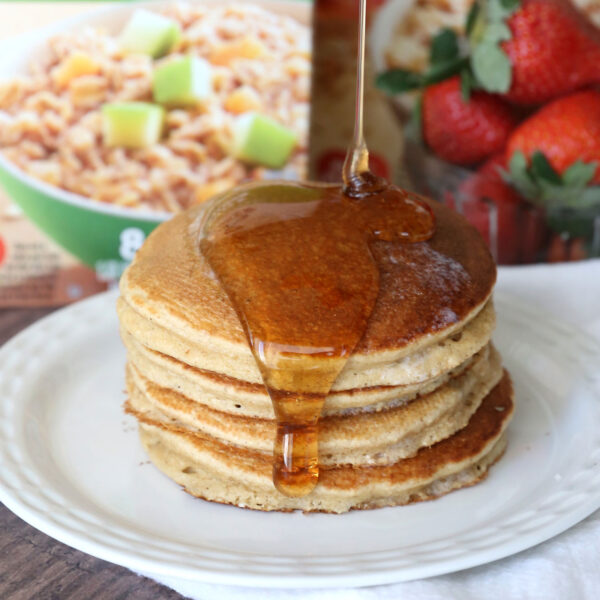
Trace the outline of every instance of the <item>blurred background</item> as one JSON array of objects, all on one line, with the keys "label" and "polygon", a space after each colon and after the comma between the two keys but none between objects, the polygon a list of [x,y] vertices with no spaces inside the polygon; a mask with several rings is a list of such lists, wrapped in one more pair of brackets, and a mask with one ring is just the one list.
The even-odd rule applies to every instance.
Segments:
[{"label": "blurred background", "polygon": [[[175,213],[246,180],[282,177],[338,181],[353,126],[357,0],[246,0],[247,11],[254,5],[295,19],[291,31],[269,31],[264,39],[253,38],[227,11],[227,1],[199,0],[188,2],[0,2],[0,46],[4,59],[0,67],[0,306],[58,306],[112,287],[151,230]],[[600,256],[600,28],[600,0],[369,0],[366,107],[366,136],[371,152],[371,169],[394,182],[453,206],[481,232],[498,263],[506,265],[574,261]],[[194,29],[195,14],[211,10],[212,27]],[[176,33],[191,27],[193,42],[178,43]],[[175,37],[163,48],[160,40],[174,32]],[[231,40],[224,44],[211,31]]]}]

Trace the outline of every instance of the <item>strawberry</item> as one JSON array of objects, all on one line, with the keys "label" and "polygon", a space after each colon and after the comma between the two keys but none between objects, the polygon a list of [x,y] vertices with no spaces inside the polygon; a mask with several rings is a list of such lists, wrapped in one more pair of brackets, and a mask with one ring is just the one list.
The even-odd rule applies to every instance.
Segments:
[{"label": "strawberry", "polygon": [[480,91],[472,92],[469,99],[465,100],[462,94],[460,77],[454,76],[443,81],[426,87],[423,95],[422,116],[424,139],[433,151],[440,157],[455,164],[466,165],[474,164],[503,149],[510,133],[516,124],[516,118],[510,106],[496,96]]},{"label": "strawberry", "polygon": [[431,40],[430,65],[422,74],[400,69],[393,69],[377,74],[376,85],[391,96],[417,89],[422,90],[422,97],[413,120],[413,133],[422,137],[436,154],[449,162],[461,165],[472,165],[480,162],[503,148],[510,132],[517,124],[517,117],[512,107],[499,97],[474,88],[476,82],[469,67],[469,57],[465,56],[455,32],[444,28]]},{"label": "strawberry", "polygon": [[539,104],[574,90],[600,81],[600,32],[566,0],[523,0],[522,7],[508,21],[512,37],[501,45],[512,63],[512,83],[506,98],[513,102],[523,104]]},{"label": "strawberry", "polygon": [[588,258],[588,253],[585,246],[585,241],[581,238],[570,239],[566,236],[559,234],[554,234],[549,244],[546,258],[548,262],[554,263],[559,262],[576,261]]},{"label": "strawberry", "polygon": [[548,104],[521,124],[510,137],[506,152],[508,168],[505,178],[526,198],[544,209],[548,227],[562,238],[582,242],[577,244],[571,243],[566,246],[555,236],[550,254],[554,258],[561,256],[560,250],[563,246],[569,250],[565,255],[571,257],[581,255],[579,246],[585,249],[594,238],[594,223],[600,213],[600,91],[587,90],[577,92]]},{"label": "strawberry", "polygon": [[504,155],[500,154],[491,158],[461,184],[457,194],[459,211],[477,228],[490,247],[497,261],[502,264],[514,264],[521,261],[524,248],[528,249],[528,257],[536,252],[530,248],[538,248],[539,240],[532,237],[535,232],[529,231],[529,237],[525,238],[523,229],[527,226],[528,209],[522,197],[509,185],[503,181],[499,170],[505,167]]},{"label": "strawberry", "polygon": [[515,129],[510,136],[507,146],[507,158],[511,159],[517,151],[521,151],[529,161],[537,151],[543,153],[555,171],[562,175],[574,164],[579,161],[586,163],[597,162],[597,167],[592,179],[593,183],[600,183],[600,92],[591,90],[574,93],[554,101],[545,106]]},{"label": "strawberry", "polygon": [[471,45],[471,66],[477,81],[486,91],[503,93],[508,100],[516,104],[529,105],[539,104],[594,83],[600,82],[600,31],[567,0],[486,0],[477,4],[468,21],[468,29]]}]

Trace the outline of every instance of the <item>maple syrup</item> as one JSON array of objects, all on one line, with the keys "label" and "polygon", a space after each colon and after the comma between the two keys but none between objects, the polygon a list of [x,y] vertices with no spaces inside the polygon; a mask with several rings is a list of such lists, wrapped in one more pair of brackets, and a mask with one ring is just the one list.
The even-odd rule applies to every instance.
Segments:
[{"label": "maple syrup", "polygon": [[324,402],[334,382],[365,331],[379,292],[379,271],[369,246],[377,239],[392,243],[425,241],[434,234],[434,219],[429,207],[369,172],[367,147],[362,134],[362,91],[364,67],[365,0],[362,0],[354,143],[345,161],[343,185],[309,183],[273,182],[247,185],[225,194],[205,212],[201,230],[200,249],[229,297],[240,319],[273,405],[278,425],[274,449],[273,481],[279,492],[298,498],[311,492],[318,482],[318,424]]}]

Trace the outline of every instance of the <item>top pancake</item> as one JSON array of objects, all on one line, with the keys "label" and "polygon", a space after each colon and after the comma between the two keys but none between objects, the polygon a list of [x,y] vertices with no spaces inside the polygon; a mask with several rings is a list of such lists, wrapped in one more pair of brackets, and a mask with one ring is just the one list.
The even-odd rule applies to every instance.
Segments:
[{"label": "top pancake", "polygon": [[[379,355],[381,360],[394,359],[400,349],[405,356],[421,346],[461,328],[479,312],[491,294],[496,275],[495,264],[481,236],[460,216],[441,204],[429,201],[436,218],[436,232],[429,241],[416,244],[377,242],[372,245],[373,254],[380,270],[380,288],[378,298],[364,335],[354,352],[353,360]],[[199,223],[203,205],[179,215],[157,228],[138,252],[134,261],[121,279],[121,293],[126,303],[143,317],[172,332],[201,345],[209,344],[218,351],[239,353],[248,344],[238,318],[226,295],[201,254],[198,245]]]}]

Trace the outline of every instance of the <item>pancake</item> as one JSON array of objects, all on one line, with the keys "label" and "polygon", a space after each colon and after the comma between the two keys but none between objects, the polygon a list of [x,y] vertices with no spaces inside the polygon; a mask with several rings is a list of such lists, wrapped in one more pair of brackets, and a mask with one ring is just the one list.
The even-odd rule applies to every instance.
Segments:
[{"label": "pancake", "polygon": [[[475,333],[471,327],[459,337],[454,336],[436,344],[430,352],[421,353],[419,362],[413,355],[404,361],[387,366],[385,374],[374,378],[381,384],[340,390],[339,379],[343,378],[343,371],[325,402],[323,414],[333,414],[344,410],[368,406],[376,409],[390,401],[400,402],[408,401],[418,393],[427,393],[437,388],[451,375],[459,372],[468,365],[476,352],[481,352],[480,344],[485,348],[491,334],[491,322],[495,321],[491,305],[486,307],[485,334]],[[244,381],[228,375],[192,366],[199,362],[190,358],[193,353],[190,349],[186,363],[184,354],[171,349],[171,355],[150,348],[141,343],[125,328],[130,322],[123,317],[121,335],[131,361],[142,374],[164,387],[171,388],[218,410],[251,416],[272,418],[274,414],[272,404],[262,383]],[[413,379],[418,368],[415,364],[431,363],[425,374],[421,368],[418,372],[418,377],[410,383],[390,385],[390,373],[395,373],[394,382],[407,380],[397,375],[403,371],[412,373]],[[470,352],[465,352],[463,343],[471,344],[469,339],[477,337],[477,343],[470,347]],[[205,367],[210,367],[210,360],[205,360]]]},{"label": "pancake", "polygon": [[[490,297],[496,276],[495,264],[480,234],[460,216],[439,203],[429,202],[436,218],[436,233],[426,242],[411,244],[376,242],[370,246],[380,270],[380,291],[366,330],[344,370],[347,374],[385,367],[457,333],[482,310]],[[133,318],[126,308],[139,315],[139,327],[130,323],[128,328],[144,335],[144,326],[151,325],[157,339],[148,346],[155,347],[164,331],[167,340],[179,343],[181,352],[187,356],[195,349],[210,349],[199,360],[225,356],[221,368],[214,366],[209,370],[228,374],[227,364],[235,364],[235,376],[246,381],[261,382],[260,375],[238,318],[225,293],[213,275],[198,247],[200,219],[204,206],[198,206],[163,224],[150,235],[121,279],[120,319]],[[344,387],[361,387],[355,383]]]},{"label": "pancake", "polygon": [[[333,385],[332,391],[347,390],[377,386],[406,386],[438,377],[444,373],[457,367],[487,344],[492,334],[495,323],[495,317],[492,302],[487,302],[474,314],[470,314],[470,319],[459,328],[451,328],[450,332],[439,332],[421,339],[410,354],[399,352],[392,358],[392,352],[385,353],[387,358],[375,356],[371,362],[365,359],[359,362],[350,358]],[[221,354],[219,345],[208,338],[202,344],[173,333],[157,324],[157,319],[145,319],[120,297],[117,308],[122,328],[147,347],[191,366],[232,378],[262,385],[262,378],[248,345],[239,347],[236,352]]]},{"label": "pancake", "polygon": [[[233,307],[199,250],[199,230],[203,207],[194,208],[161,225],[147,240],[121,279],[117,309],[128,358],[126,411],[138,419],[141,440],[155,466],[198,498],[261,510],[345,512],[350,509],[400,505],[435,497],[480,481],[506,448],[505,430],[513,414],[512,385],[490,340],[496,322],[491,294],[497,270],[482,238],[464,219],[440,204],[429,203],[436,217],[436,232],[426,243],[374,243],[369,247],[380,272],[379,293],[364,335],[340,372],[326,398],[319,423],[318,458],[321,469],[317,486],[308,496],[292,498],[282,494],[273,486],[273,445],[276,434],[275,412],[255,359]],[[321,365],[324,358],[304,355],[292,365],[297,371]],[[285,365],[290,360],[283,354],[273,360]]]},{"label": "pancake", "polygon": [[489,468],[503,453],[506,442],[504,432],[513,412],[513,391],[509,376],[506,372],[502,379],[486,397],[465,428],[432,446],[421,449],[415,456],[386,466],[357,466],[342,465],[322,468],[319,483],[312,493],[303,498],[289,498],[277,492],[272,481],[272,455],[225,444],[211,437],[137,413],[140,424],[140,437],[149,456],[157,467],[192,495],[212,501],[261,510],[297,510],[341,513],[353,509],[394,506],[438,497],[453,490],[476,483],[485,477]]},{"label": "pancake", "polygon": [[[432,392],[406,404],[398,405],[392,402],[390,407],[376,412],[364,411],[321,418],[319,436],[319,464],[387,464],[415,454],[421,447],[431,445],[453,434],[465,426],[484,398],[499,381],[502,374],[501,362],[498,353],[492,349],[481,354],[469,368]],[[276,420],[272,419],[255,419],[214,410],[171,389],[161,387],[142,376],[134,366],[128,368],[127,387],[129,399],[128,410],[137,416],[144,415],[199,433],[214,437],[222,442],[264,452],[271,452],[276,431]]]}]

